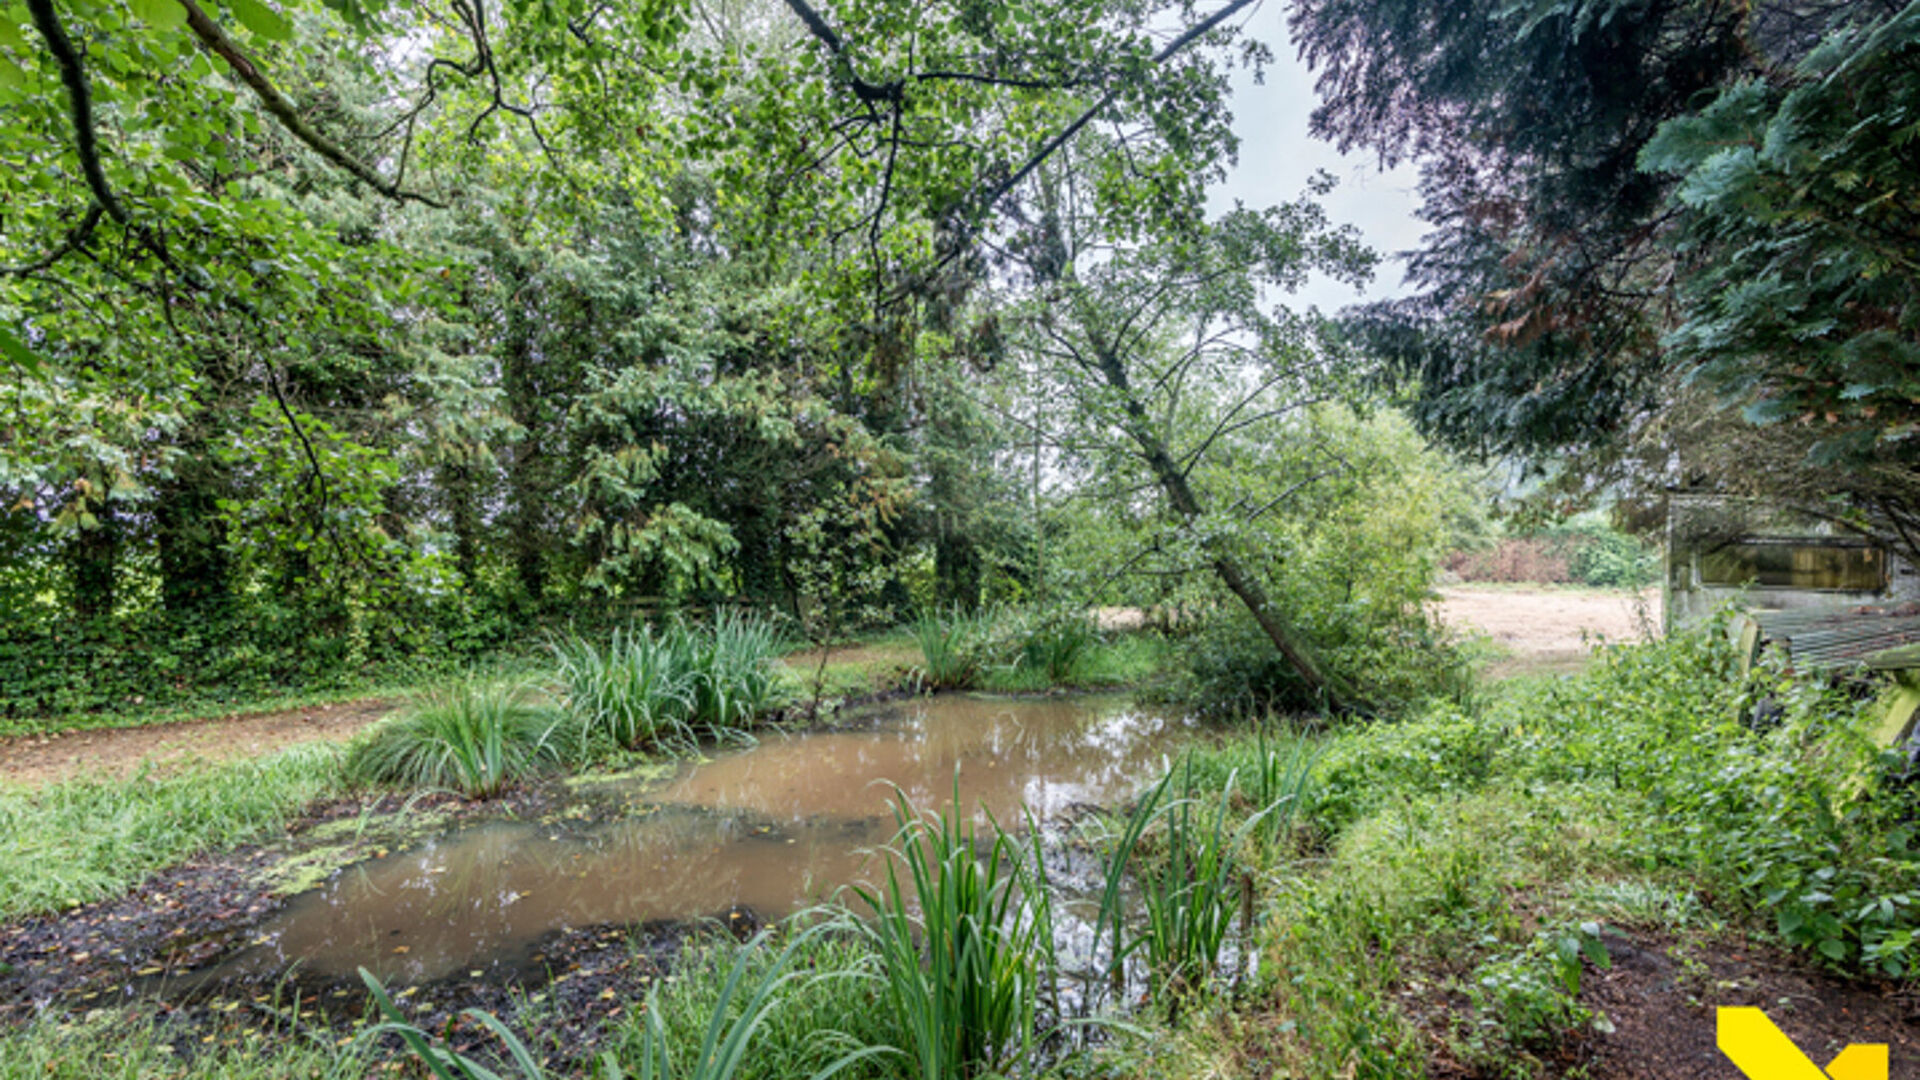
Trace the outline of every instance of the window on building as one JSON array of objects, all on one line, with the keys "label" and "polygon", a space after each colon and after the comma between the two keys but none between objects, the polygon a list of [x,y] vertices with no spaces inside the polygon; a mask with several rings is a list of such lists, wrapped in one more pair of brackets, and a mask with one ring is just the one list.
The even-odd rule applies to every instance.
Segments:
[{"label": "window on building", "polygon": [[1800,540],[1755,540],[1733,543],[1700,554],[1697,560],[1701,584],[1769,588],[1872,592],[1885,588],[1887,580],[1886,552],[1869,546],[1814,539]]}]

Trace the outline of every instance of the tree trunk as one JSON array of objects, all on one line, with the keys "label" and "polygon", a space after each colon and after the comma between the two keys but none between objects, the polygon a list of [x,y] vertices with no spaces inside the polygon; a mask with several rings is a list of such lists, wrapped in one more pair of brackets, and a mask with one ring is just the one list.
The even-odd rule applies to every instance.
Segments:
[{"label": "tree trunk", "polygon": [[[1243,603],[1275,647],[1312,691],[1335,705],[1337,696],[1344,696],[1347,688],[1332,686],[1305,646],[1295,640],[1291,630],[1260,584],[1218,540],[1209,540],[1206,547],[1209,564],[1222,583]],[[1186,478],[1153,428],[1145,406],[1133,396],[1126,368],[1114,352],[1096,341],[1099,371],[1110,387],[1120,393],[1128,419],[1126,432],[1140,450],[1175,510],[1188,520],[1198,518],[1204,511]]]},{"label": "tree trunk", "polygon": [[113,506],[103,500],[95,511],[96,525],[92,528],[79,528],[69,538],[66,546],[72,586],[72,611],[76,621],[87,622],[110,618],[114,608],[119,526]]}]

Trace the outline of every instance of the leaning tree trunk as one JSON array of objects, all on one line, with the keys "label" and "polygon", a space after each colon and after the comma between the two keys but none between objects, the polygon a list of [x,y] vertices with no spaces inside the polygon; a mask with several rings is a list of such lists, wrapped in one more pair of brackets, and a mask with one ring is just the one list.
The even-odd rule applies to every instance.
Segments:
[{"label": "leaning tree trunk", "polygon": [[[1205,541],[1209,566],[1226,587],[1245,605],[1269,640],[1311,690],[1333,703],[1347,694],[1345,686],[1332,686],[1305,646],[1298,642],[1259,582],[1241,566],[1239,560],[1217,538]],[[1162,439],[1153,431],[1146,408],[1132,392],[1126,368],[1112,349],[1096,348],[1100,373],[1109,386],[1120,394],[1127,416],[1126,433],[1136,444],[1175,510],[1190,521],[1204,512],[1185,475],[1174,460]]]}]

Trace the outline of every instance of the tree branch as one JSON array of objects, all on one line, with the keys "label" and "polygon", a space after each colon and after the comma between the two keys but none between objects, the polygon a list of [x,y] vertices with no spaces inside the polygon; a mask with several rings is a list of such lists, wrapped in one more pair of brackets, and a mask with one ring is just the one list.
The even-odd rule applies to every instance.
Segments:
[{"label": "tree branch", "polygon": [[[249,86],[270,114],[274,116],[288,132],[328,161],[362,181],[384,196],[399,201],[414,201],[442,209],[445,204],[421,194],[403,189],[397,183],[386,180],[373,168],[352,155],[308,124],[291,101],[280,92],[252,60],[194,0],[177,0],[188,13],[188,24],[206,50],[226,61],[240,80]],[[30,0],[38,5],[51,0]]]},{"label": "tree branch", "polygon": [[120,225],[129,225],[129,215],[108,184],[101,163],[92,114],[91,92],[81,57],[66,33],[50,0],[28,0],[29,13],[60,68],[68,92],[76,149],[85,179],[98,205]]},{"label": "tree branch", "polygon": [[70,253],[88,243],[103,213],[102,207],[97,203],[89,207],[81,222],[68,231],[59,244],[40,258],[28,263],[7,267],[0,267],[0,276],[29,276],[48,269]]}]

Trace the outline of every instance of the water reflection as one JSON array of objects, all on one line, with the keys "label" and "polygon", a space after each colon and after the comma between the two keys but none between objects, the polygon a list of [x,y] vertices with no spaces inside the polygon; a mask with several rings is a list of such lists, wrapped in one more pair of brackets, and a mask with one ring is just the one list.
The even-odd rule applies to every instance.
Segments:
[{"label": "water reflection", "polygon": [[273,974],[295,964],[318,976],[347,977],[362,965],[390,980],[424,981],[496,965],[523,966],[543,934],[571,927],[701,918],[738,906],[776,917],[823,899],[873,865],[869,851],[892,836],[891,783],[925,808],[950,803],[957,775],[962,804],[1011,824],[1027,806],[1044,819],[1079,803],[1103,803],[1131,792],[1161,769],[1169,741],[1183,726],[1113,699],[1011,701],[949,696],[887,707],[872,730],[772,737],[755,746],[691,766],[639,797],[654,807],[643,815],[572,831],[505,821],[472,827],[345,871],[322,888],[298,897],[259,930],[255,944],[208,973],[209,978]]}]

